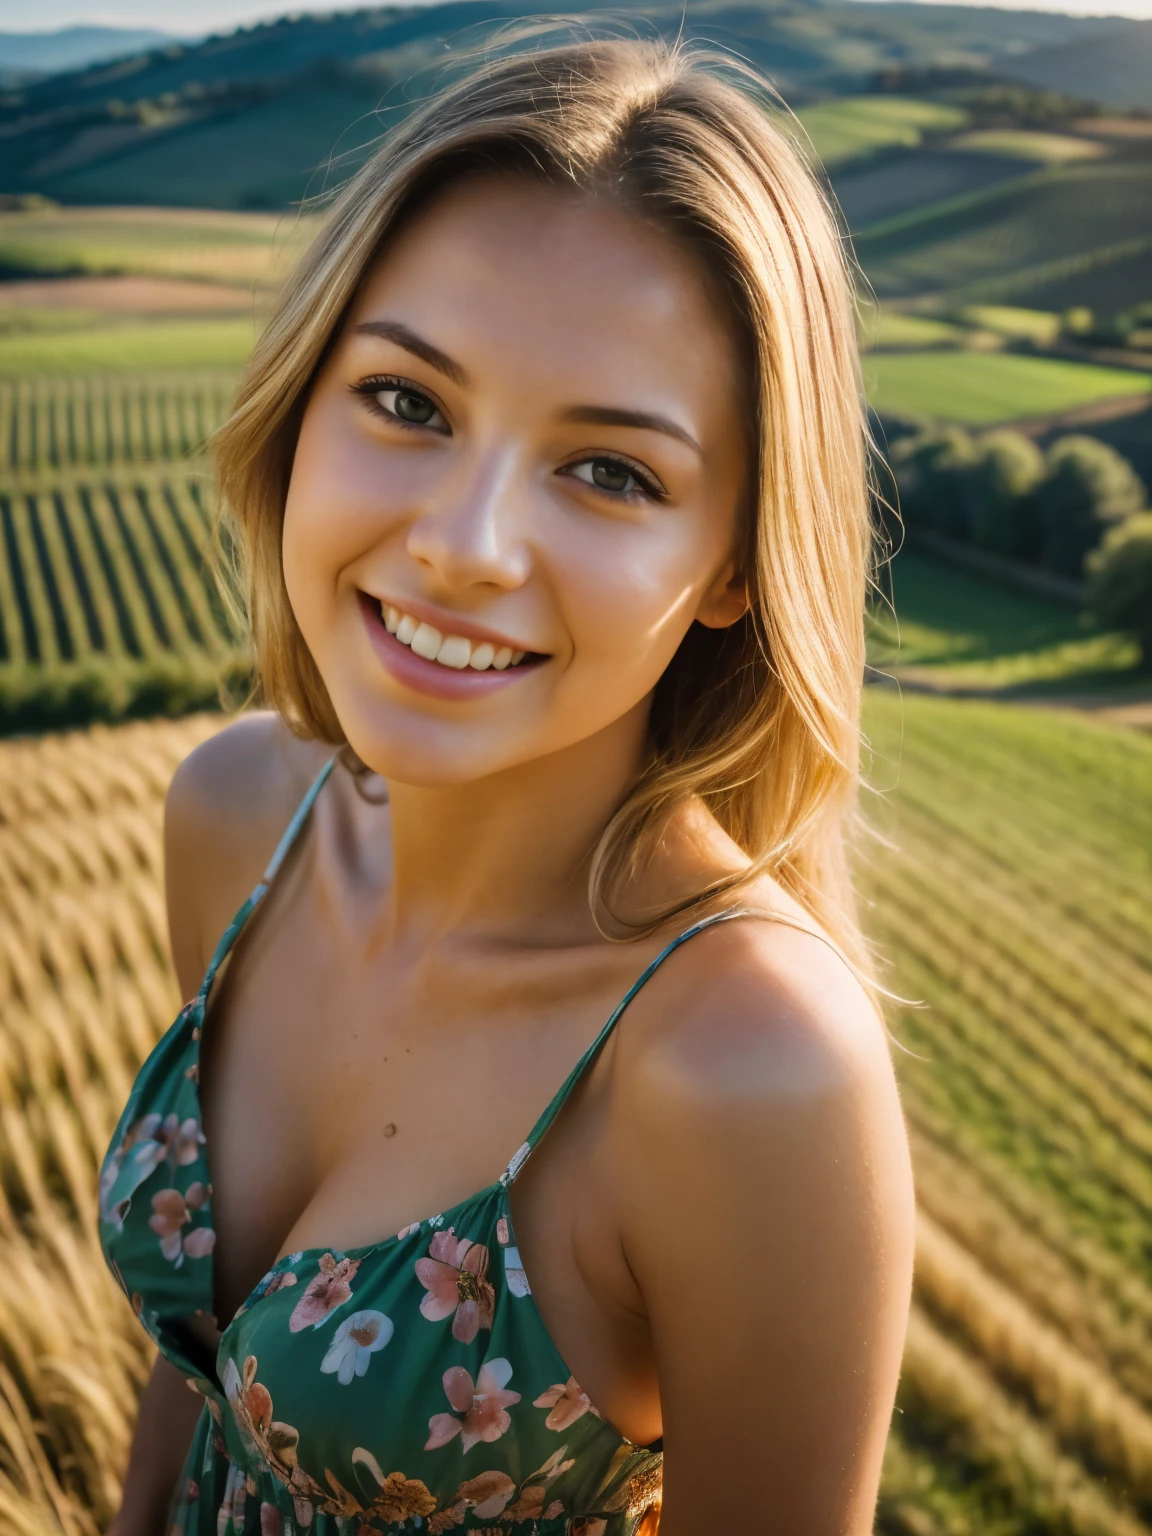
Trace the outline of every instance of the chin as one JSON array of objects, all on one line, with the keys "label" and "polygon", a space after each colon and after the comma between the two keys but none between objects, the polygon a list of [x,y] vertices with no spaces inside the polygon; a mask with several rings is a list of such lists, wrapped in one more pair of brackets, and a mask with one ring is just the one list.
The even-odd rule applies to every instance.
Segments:
[{"label": "chin", "polygon": [[525,758],[509,754],[507,739],[494,743],[488,730],[412,716],[405,710],[338,709],[337,714],[350,747],[367,767],[390,782],[421,788],[451,788],[469,784],[517,766]]}]

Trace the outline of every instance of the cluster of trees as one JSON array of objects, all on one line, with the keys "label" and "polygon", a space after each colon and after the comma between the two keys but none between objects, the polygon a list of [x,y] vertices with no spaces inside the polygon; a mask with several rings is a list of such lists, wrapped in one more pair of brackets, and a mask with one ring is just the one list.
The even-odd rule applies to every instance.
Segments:
[{"label": "cluster of trees", "polygon": [[1086,306],[1075,306],[1065,311],[1061,318],[1061,334],[1065,339],[1088,345],[1119,347],[1126,346],[1138,349],[1152,349],[1152,301],[1146,301],[1126,310],[1108,314],[1098,314]]},{"label": "cluster of trees", "polygon": [[1146,486],[1126,458],[1100,440],[1084,434],[1062,435],[1044,451],[1023,434],[1004,428],[976,435],[951,425],[921,430],[898,440],[889,451],[902,521],[909,531],[924,530],[1066,578],[1084,579],[1087,606],[1100,624],[1136,634],[1146,664],[1152,666],[1152,518]]}]

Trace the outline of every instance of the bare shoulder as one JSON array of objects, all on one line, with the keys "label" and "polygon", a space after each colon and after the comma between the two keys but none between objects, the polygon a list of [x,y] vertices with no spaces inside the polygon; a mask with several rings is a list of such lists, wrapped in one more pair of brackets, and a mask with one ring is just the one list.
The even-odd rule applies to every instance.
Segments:
[{"label": "bare shoulder", "polygon": [[302,796],[332,749],[323,743],[299,741],[274,711],[256,711],[244,715],[198,746],[179,766],[171,782],[165,804],[165,869],[173,956],[184,993],[198,984],[214,941],[259,878]]},{"label": "bare shoulder", "polygon": [[785,907],[777,920],[754,913],[711,925],[671,955],[650,983],[629,1055],[631,1068],[651,1078],[650,1090],[725,1101],[728,1097],[825,1099],[863,1077],[892,1078],[891,1059],[883,1020],[864,987],[834,945],[808,919]]},{"label": "bare shoulder", "polygon": [[[622,1033],[617,1062],[626,1157],[652,1210],[693,1190],[703,1204],[721,1205],[727,1196],[761,1203],[785,1166],[794,1186],[807,1186],[814,1202],[827,1208],[822,1180],[841,1177],[832,1164],[870,1170],[898,1223],[911,1222],[912,1182],[906,1130],[886,1026],[864,987],[830,941],[785,922],[749,915],[710,925],[670,956],[641,994],[633,1028]],[[696,1175],[690,1182],[674,1173],[685,1145],[693,1146]],[[711,1167],[714,1183],[702,1175]]]}]

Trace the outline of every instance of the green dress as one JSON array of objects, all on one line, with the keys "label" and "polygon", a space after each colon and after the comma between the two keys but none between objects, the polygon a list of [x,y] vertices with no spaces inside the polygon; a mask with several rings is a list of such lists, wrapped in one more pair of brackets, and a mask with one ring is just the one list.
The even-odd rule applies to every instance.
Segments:
[{"label": "green dress", "polygon": [[361,1248],[301,1250],[278,1259],[227,1323],[215,1358],[185,1325],[190,1315],[214,1313],[212,1187],[199,1101],[198,1062],[207,999],[218,968],[267,890],[333,765],[329,761],[300,805],[264,877],[221,938],[199,991],[144,1060],[101,1168],[99,1226],[105,1258],[146,1331],[205,1401],[168,1515],[168,1536],[292,1536],[300,1528],[325,1536],[379,1532],[487,1531],[494,1536],[635,1536],[660,1501],[660,1449],[635,1445],[606,1422],[573,1378],[546,1330],[520,1260],[509,1212],[508,1189],[636,992],[674,949],[708,924],[737,914],[735,907],[695,923],[671,942],[640,976],[566,1080],[497,1181],[460,1203]]}]

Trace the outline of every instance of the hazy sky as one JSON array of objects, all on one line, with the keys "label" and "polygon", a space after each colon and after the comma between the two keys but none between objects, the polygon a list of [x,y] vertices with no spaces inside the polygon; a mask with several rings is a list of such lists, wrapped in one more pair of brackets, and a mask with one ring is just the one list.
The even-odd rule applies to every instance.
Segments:
[{"label": "hazy sky", "polygon": [[[332,11],[356,9],[356,0],[319,0],[299,6],[283,0],[166,0],[160,5],[154,0],[0,0],[0,31],[43,31],[80,23],[154,27],[171,32],[192,35],[227,30],[239,24],[296,11]],[[1152,20],[1152,0],[1050,0],[1050,4],[1032,0],[994,0],[1012,7],[1100,15],[1121,15]]]}]

